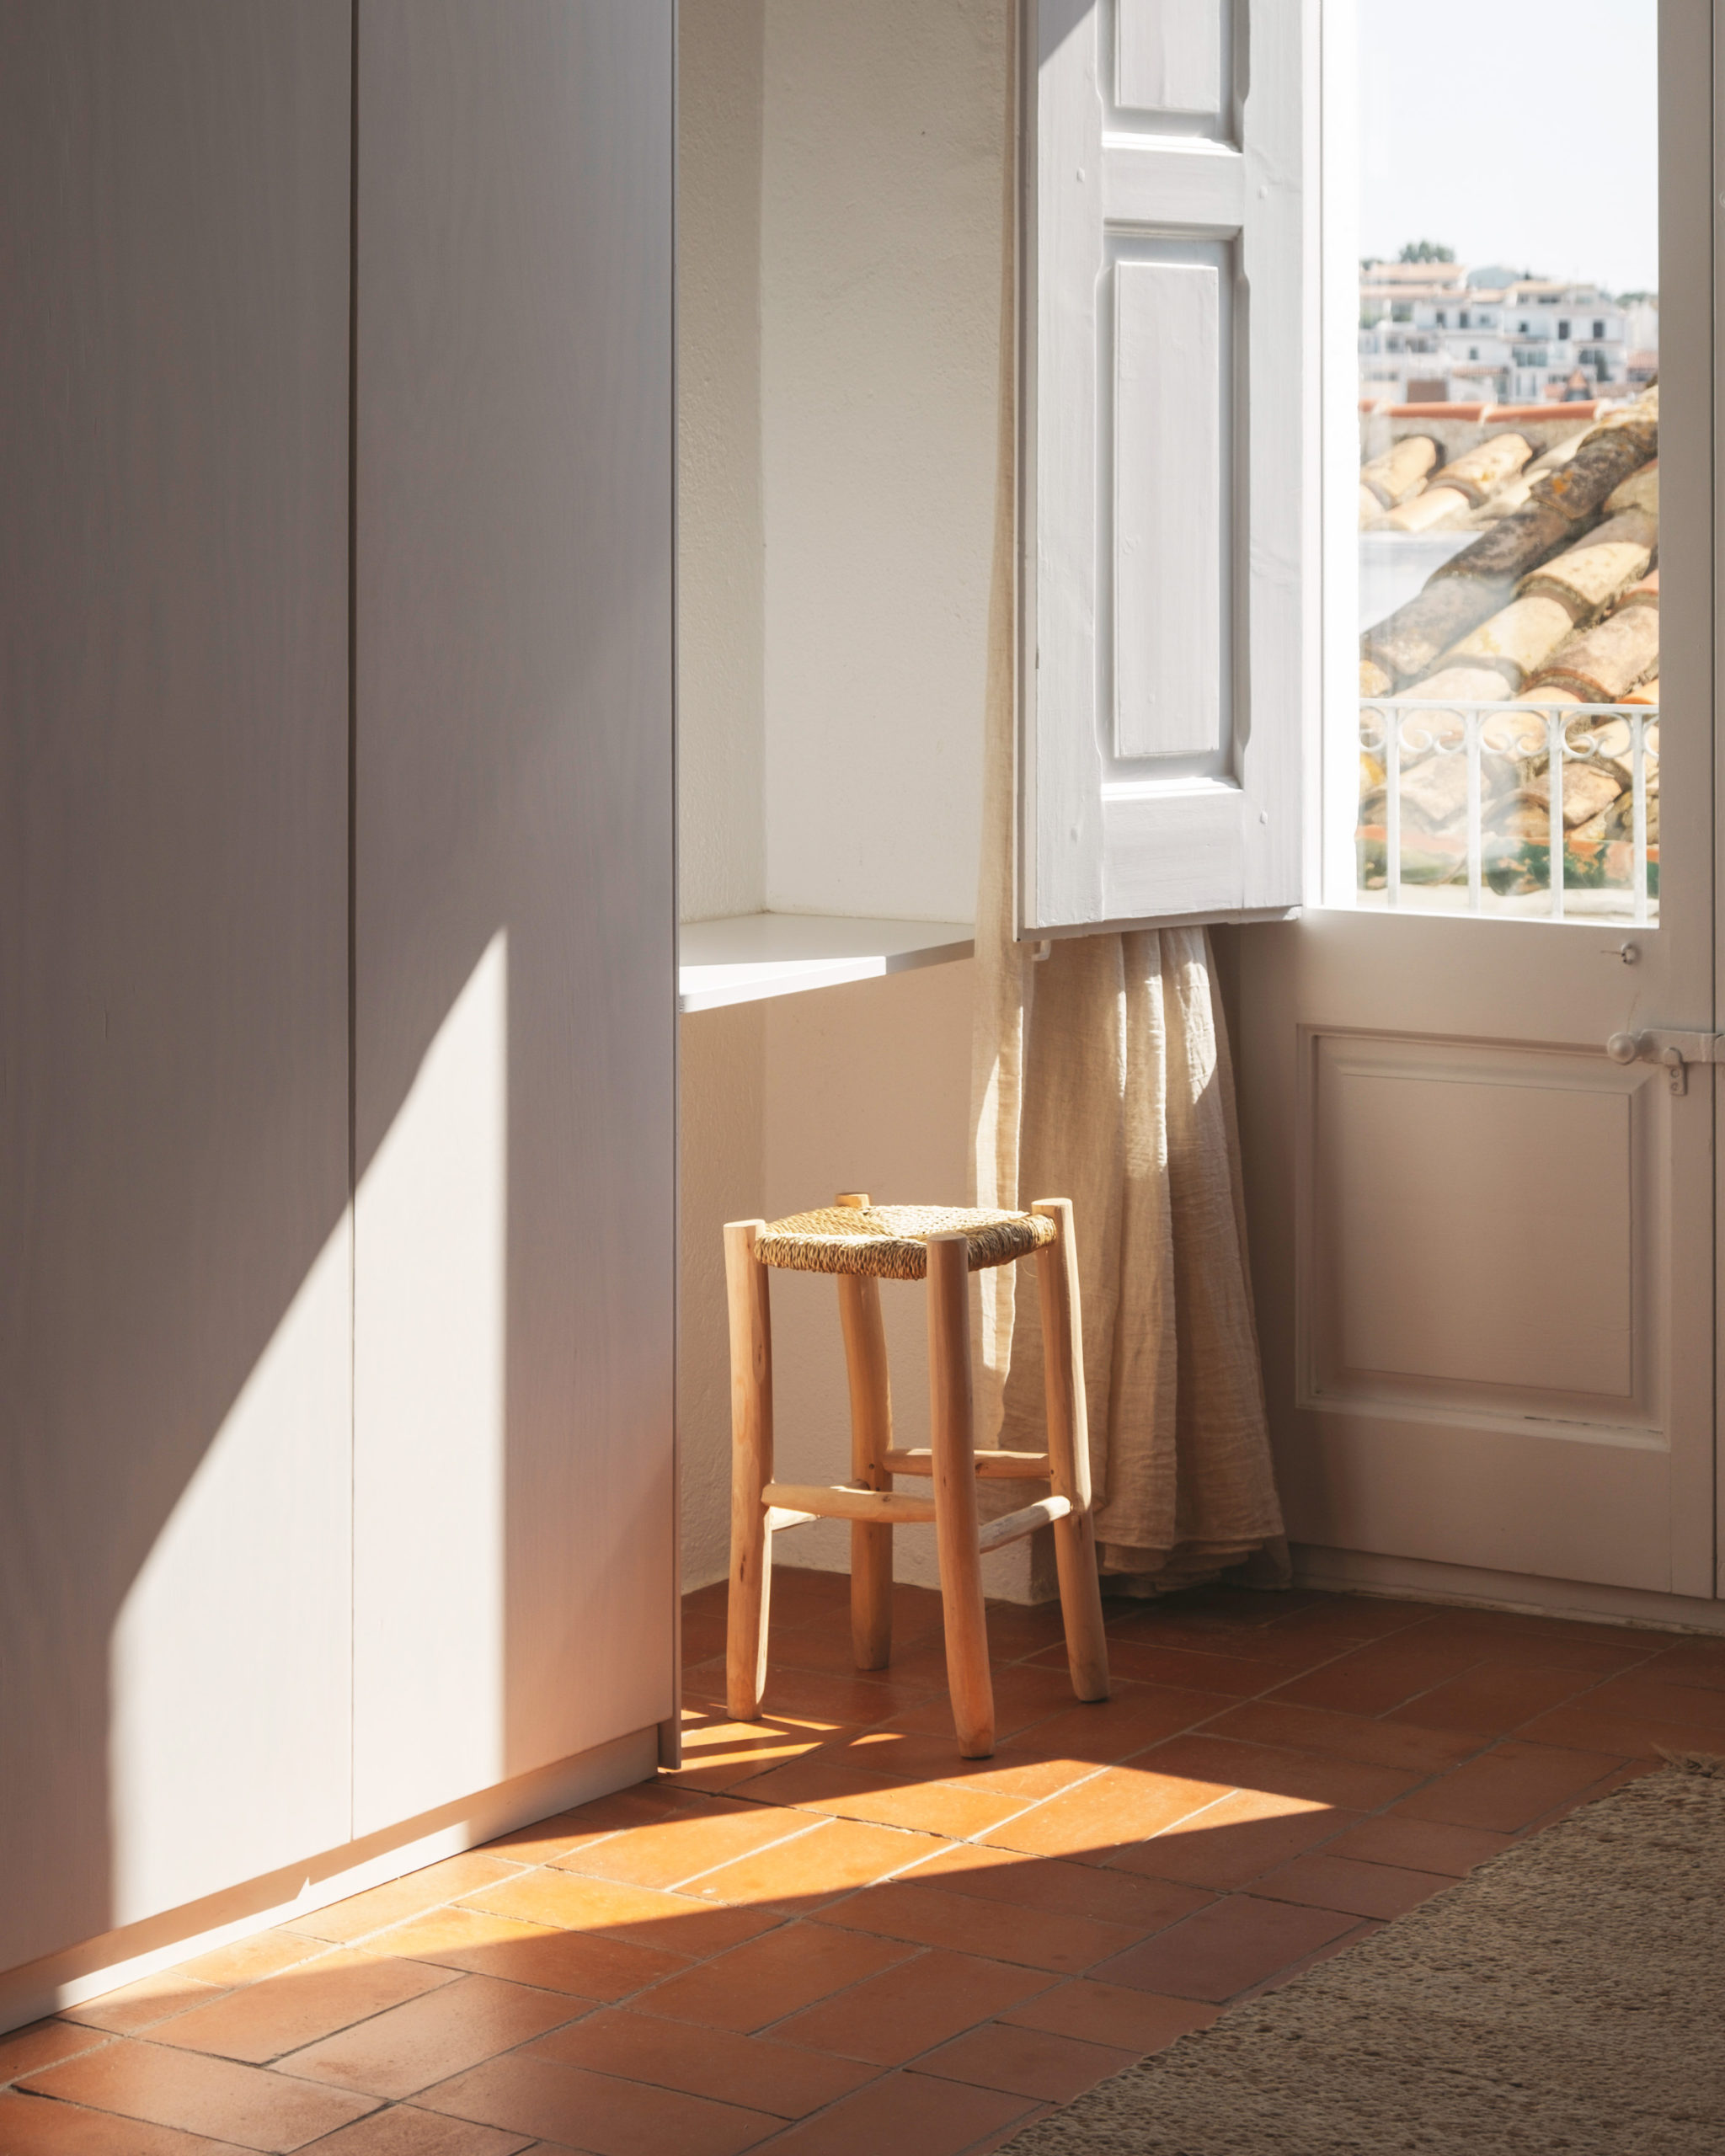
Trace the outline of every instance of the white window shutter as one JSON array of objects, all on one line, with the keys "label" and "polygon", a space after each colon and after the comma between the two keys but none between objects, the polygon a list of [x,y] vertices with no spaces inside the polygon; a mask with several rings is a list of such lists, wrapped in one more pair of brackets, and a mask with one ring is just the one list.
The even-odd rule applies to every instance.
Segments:
[{"label": "white window shutter", "polygon": [[1301,899],[1303,686],[1301,480],[1309,349],[1303,257],[1307,0],[1030,0],[1027,89],[1025,714],[1023,748],[1021,926],[1025,931],[1140,920],[1215,920],[1286,910]]}]

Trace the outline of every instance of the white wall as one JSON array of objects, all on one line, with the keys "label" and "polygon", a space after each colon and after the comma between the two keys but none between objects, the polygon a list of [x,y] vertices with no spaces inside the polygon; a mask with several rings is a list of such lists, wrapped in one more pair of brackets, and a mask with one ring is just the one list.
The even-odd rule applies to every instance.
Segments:
[{"label": "white wall", "polygon": [[1010,8],[1006,0],[871,0],[863,7],[824,0],[767,0],[762,172],[761,344],[766,576],[766,895],[772,910],[963,920],[973,918],[980,831],[983,675],[996,485]]},{"label": "white wall", "polygon": [[679,394],[680,885],[682,918],[694,921],[759,910],[765,905],[765,800],[762,757],[763,535],[760,407],[760,264],[763,0],[683,0],[680,11],[679,217],[677,283]]},{"label": "white wall", "polygon": [[[996,503],[1010,14],[1007,0],[879,0],[850,9],[821,0],[684,0],[681,14],[681,472],[682,884],[686,920],[758,908],[969,920],[975,903],[989,576]],[[859,1187],[889,1202],[964,1202],[969,1192],[971,978],[968,963],[683,1018],[681,1418],[684,1588],[723,1577],[728,1563],[729,1370],[720,1230],[727,1218],[780,1216]],[[773,1282],[780,1473],[797,1480],[848,1475],[847,1405],[832,1283],[781,1273]],[[927,1443],[925,1309],[918,1289],[884,1292],[901,1441]],[[787,1535],[779,1554],[794,1565],[848,1566],[848,1530],[822,1524]],[[1031,1553],[1023,1544],[989,1561],[991,1592],[1028,1595]],[[898,1536],[899,1577],[934,1582],[932,1534],[912,1529]]]}]

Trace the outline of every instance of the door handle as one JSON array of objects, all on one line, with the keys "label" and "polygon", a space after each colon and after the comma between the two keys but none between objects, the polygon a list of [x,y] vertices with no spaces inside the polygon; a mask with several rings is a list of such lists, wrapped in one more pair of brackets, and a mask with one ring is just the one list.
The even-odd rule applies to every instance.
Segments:
[{"label": "door handle", "polygon": [[1651,1029],[1637,1032],[1622,1031],[1611,1035],[1605,1043],[1605,1054],[1620,1065],[1643,1060],[1666,1068],[1669,1074],[1669,1090],[1673,1096],[1683,1097],[1687,1091],[1687,1065],[1691,1063],[1705,1065],[1725,1060],[1725,1035],[1710,1033]]}]

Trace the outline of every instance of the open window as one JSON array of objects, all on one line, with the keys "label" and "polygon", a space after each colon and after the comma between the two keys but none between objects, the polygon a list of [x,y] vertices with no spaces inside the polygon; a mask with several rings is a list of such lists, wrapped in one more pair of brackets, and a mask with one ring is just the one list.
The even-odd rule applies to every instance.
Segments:
[{"label": "open window", "polygon": [[[1658,0],[1627,0],[1597,19],[1610,35],[1557,40],[1537,8],[1490,11],[1489,58],[1461,20],[1439,39],[1417,9],[1329,0],[1324,10],[1327,678],[1324,894],[1329,905],[1512,920],[1658,921],[1660,894],[1660,30]],[[1591,145],[1591,180],[1578,190],[1556,179],[1546,134],[1524,123],[1504,86],[1533,81],[1569,141]]]}]

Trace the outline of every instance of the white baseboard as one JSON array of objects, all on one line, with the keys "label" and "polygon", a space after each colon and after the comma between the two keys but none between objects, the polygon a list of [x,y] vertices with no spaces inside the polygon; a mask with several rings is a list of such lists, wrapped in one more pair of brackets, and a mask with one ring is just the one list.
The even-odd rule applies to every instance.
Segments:
[{"label": "white baseboard", "polygon": [[484,1843],[505,1832],[654,1776],[659,1758],[660,1731],[652,1725],[335,1850],[0,1974],[0,2033],[92,1999],[203,1953],[301,1916]]},{"label": "white baseboard", "polygon": [[1313,1545],[1294,1545],[1291,1550],[1296,1583],[1306,1587],[1683,1632],[1725,1635],[1725,1602],[1534,1577]]}]

